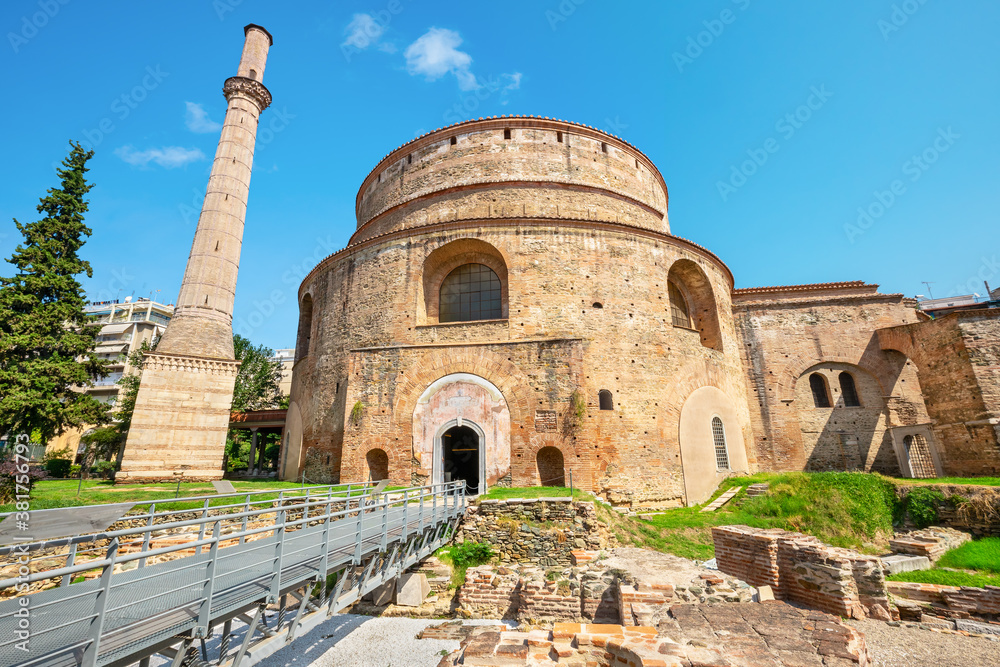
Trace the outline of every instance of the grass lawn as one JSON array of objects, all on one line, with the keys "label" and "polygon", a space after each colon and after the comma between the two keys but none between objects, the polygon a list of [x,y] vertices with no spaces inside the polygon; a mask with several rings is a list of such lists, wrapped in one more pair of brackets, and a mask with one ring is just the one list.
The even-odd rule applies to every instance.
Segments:
[{"label": "grass lawn", "polygon": [[983,587],[988,585],[995,586],[1000,586],[1000,575],[976,574],[959,571],[940,569],[932,569],[920,571],[906,572],[888,576],[887,579],[891,581],[897,581],[957,586]]},{"label": "grass lawn", "polygon": [[937,567],[971,570],[1000,575],[1000,537],[989,537],[968,542],[957,548],[946,552],[937,563]]},{"label": "grass lawn", "polygon": [[[61,480],[42,480],[36,483],[31,492],[30,510],[35,510],[106,503],[140,501],[165,501],[175,498],[177,483],[116,484],[102,480],[84,480],[81,492],[77,497],[78,479]],[[233,485],[238,492],[266,490],[275,492],[274,497],[283,489],[301,489],[300,483],[276,481],[234,481]],[[181,482],[180,487],[180,497],[215,495],[215,490],[211,483],[201,482]],[[158,503],[158,509],[183,509],[191,503]],[[0,505],[0,512],[10,512],[14,510],[13,504]],[[216,504],[232,503],[232,498],[211,503]]]},{"label": "grass lawn", "polygon": [[891,484],[880,476],[855,473],[763,473],[747,477],[733,478],[725,481],[713,498],[732,486],[743,486],[757,482],[769,482],[771,491],[766,495],[747,499],[743,490],[723,508],[710,513],[700,513],[702,505],[690,508],[680,508],[641,518],[626,517],[599,505],[602,519],[610,523],[620,542],[668,552],[687,558],[706,560],[714,555],[711,526],[741,524],[764,528],[774,527],[811,534],[832,545],[851,548],[870,553],[883,552],[892,533],[894,496]]},{"label": "grass lawn", "polygon": [[[497,500],[515,498],[563,497],[570,497],[570,487],[492,487],[480,499],[493,499]],[[593,501],[594,497],[592,494],[573,488],[573,498],[586,501]]]},{"label": "grass lawn", "polygon": [[941,478],[923,479],[899,478],[888,478],[893,484],[900,485],[926,485],[943,484],[964,485],[987,486],[1000,486],[1000,477],[977,477],[973,478],[961,477],[939,477]]}]

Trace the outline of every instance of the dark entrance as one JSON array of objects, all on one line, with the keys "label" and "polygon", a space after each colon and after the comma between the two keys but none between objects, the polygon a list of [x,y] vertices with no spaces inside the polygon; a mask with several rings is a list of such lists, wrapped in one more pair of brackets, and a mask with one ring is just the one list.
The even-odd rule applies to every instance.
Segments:
[{"label": "dark entrance", "polygon": [[442,436],[443,471],[445,481],[465,480],[467,493],[480,493],[479,464],[479,436],[475,430],[466,426],[456,426],[447,430]]}]

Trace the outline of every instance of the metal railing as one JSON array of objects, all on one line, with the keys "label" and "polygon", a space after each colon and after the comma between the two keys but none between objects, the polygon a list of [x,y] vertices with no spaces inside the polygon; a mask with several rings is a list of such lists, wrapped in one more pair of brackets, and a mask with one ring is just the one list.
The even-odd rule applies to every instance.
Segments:
[{"label": "metal railing", "polygon": [[[464,483],[460,482],[374,493],[372,483],[196,497],[147,503],[148,511],[123,517],[128,526],[122,529],[0,547],[0,563],[25,563],[16,577],[0,580],[0,588],[44,587],[32,594],[0,601],[0,666],[146,665],[153,654],[167,655],[176,667],[185,664],[238,664],[245,659],[258,630],[264,639],[284,630],[290,642],[305,617],[323,611],[329,617],[444,545],[466,508]],[[236,653],[229,651],[233,619],[243,619],[249,626]],[[204,640],[222,627],[218,660],[209,661]],[[269,605],[277,607],[277,621],[268,627],[263,611]],[[178,503],[191,507],[157,512],[156,505]],[[297,609],[288,609],[289,595],[296,600]]]}]

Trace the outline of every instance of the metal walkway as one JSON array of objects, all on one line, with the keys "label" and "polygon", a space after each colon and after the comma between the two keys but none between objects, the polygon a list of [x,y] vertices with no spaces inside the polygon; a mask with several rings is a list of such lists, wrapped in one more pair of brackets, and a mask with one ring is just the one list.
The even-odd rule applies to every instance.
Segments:
[{"label": "metal walkway", "polygon": [[[291,642],[305,617],[324,611],[327,618],[424,558],[446,542],[466,508],[463,482],[377,493],[371,484],[318,487],[279,493],[273,491],[162,501],[158,504],[186,503],[186,509],[157,512],[154,503],[146,513],[124,517],[134,528],[0,547],[0,562],[26,562],[30,575],[0,581],[0,589],[43,581],[52,586],[30,595],[0,601],[0,666],[147,665],[152,654],[171,657],[173,666],[218,664],[238,667],[254,640],[282,634]],[[250,624],[240,646],[230,646],[233,618]],[[219,654],[210,661],[203,640],[215,632],[222,632]],[[277,607],[277,620],[269,627],[263,623],[265,606]]]}]

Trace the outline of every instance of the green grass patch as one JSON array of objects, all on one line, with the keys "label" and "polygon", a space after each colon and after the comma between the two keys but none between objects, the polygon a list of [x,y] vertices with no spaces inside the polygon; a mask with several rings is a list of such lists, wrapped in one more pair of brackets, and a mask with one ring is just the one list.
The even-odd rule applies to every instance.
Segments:
[{"label": "green grass patch", "polygon": [[975,570],[985,573],[1000,574],[1000,537],[989,537],[968,542],[957,548],[946,552],[937,563],[937,567]]},{"label": "green grass patch", "polygon": [[460,544],[454,544],[438,549],[434,555],[442,562],[452,568],[451,588],[457,588],[463,585],[465,581],[467,569],[472,567],[490,562],[494,554],[492,548],[488,543],[464,542]]},{"label": "green grass patch", "polygon": [[938,477],[940,478],[923,479],[901,478],[887,478],[894,484],[902,486],[913,485],[928,485],[941,484],[962,485],[985,486],[1000,486],[1000,477]]},{"label": "green grass patch", "polygon": [[[492,487],[479,499],[501,500],[515,498],[564,497],[570,497],[570,487],[559,487],[549,486],[547,487]],[[574,488],[572,498],[586,501],[594,501],[594,495]]]},{"label": "green grass patch", "polygon": [[[79,479],[41,480],[31,490],[30,509],[36,510],[110,503],[157,501],[157,510],[184,509],[201,505],[203,501],[196,503],[184,503],[170,502],[175,496],[177,483],[116,484],[103,480],[84,480],[78,497]],[[251,498],[258,500],[277,498],[280,490],[300,490],[301,484],[294,482],[270,481],[234,481],[233,485],[238,492],[257,491],[274,491],[274,494],[263,494]],[[199,482],[181,482],[180,487],[180,497],[215,495],[215,490],[211,483]],[[212,506],[233,503],[237,500],[231,497],[211,501]],[[0,512],[10,512],[14,510],[14,504],[0,505]]]},{"label": "green grass patch", "polygon": [[940,569],[926,570],[900,573],[886,577],[889,581],[897,581],[956,586],[983,587],[988,585],[995,586],[1000,586],[1000,575],[976,574],[959,571]]},{"label": "green grass patch", "polygon": [[703,505],[687,508],[679,508],[640,518],[625,517],[615,511],[599,506],[600,517],[611,525],[620,542],[671,553],[686,558],[706,560],[715,555],[710,528],[721,525],[742,524],[762,528],[779,528],[813,535],[827,543],[871,553],[883,552],[891,535],[896,500],[891,482],[881,476],[858,473],[765,473],[725,480],[711,500],[729,488],[767,481],[771,485],[767,495],[747,499],[743,490],[727,504],[714,512],[702,513]]}]

